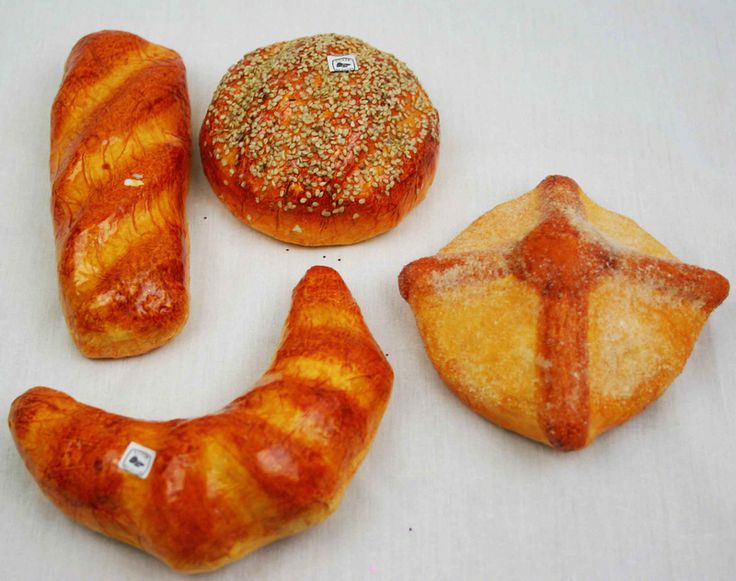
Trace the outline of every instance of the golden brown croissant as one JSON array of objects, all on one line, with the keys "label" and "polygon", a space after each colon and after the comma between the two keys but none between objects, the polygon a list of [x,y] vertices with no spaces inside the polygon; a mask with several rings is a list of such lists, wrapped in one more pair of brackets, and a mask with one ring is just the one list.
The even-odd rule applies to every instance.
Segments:
[{"label": "golden brown croissant", "polygon": [[177,53],[125,32],[105,31],[83,37],[70,52],[62,83],[52,108],[50,169],[52,184],[52,207],[62,305],[71,334],[80,351],[88,357],[122,357],[144,353],[170,340],[185,323],[188,311],[188,242],[185,218],[185,202],[191,153],[190,112],[183,61]]},{"label": "golden brown croissant", "polygon": [[[199,135],[203,169],[216,194],[237,218],[250,226],[277,239],[306,246],[353,244],[390,230],[423,199],[433,179],[439,151],[439,116],[418,80],[403,62],[355,38],[330,33],[281,42],[250,52],[228,70],[214,94]],[[330,58],[344,55],[338,62],[349,67],[335,71]]]},{"label": "golden brown croissant", "polygon": [[62,511],[85,526],[145,550],[181,571],[194,572],[218,568],[268,543],[297,532],[325,519],[336,507],[352,475],[367,452],[387,403],[393,378],[392,370],[367,328],[356,303],[338,273],[326,267],[312,267],[293,292],[293,303],[275,359],[253,390],[216,413],[194,419],[157,422],[134,420],[81,404],[65,394],[43,387],[32,388],[13,403],[10,413],[10,429],[27,466],[41,488]]},{"label": "golden brown croissant", "polygon": [[399,277],[400,291],[411,306],[431,360],[448,386],[478,413],[501,426],[554,447],[570,450],[586,446],[600,433],[623,422],[657,399],[683,368],[707,316],[728,296],[729,282],[716,272],[684,264],[631,220],[604,209],[592,202],[569,177],[552,176],[542,181],[536,189],[494,209],[477,220],[435,256],[421,259],[406,266]]}]

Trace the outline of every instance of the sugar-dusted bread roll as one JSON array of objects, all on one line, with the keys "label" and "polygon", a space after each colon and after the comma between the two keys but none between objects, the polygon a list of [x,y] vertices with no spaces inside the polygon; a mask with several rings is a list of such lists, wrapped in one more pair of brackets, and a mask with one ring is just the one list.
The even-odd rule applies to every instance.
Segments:
[{"label": "sugar-dusted bread roll", "polygon": [[62,305],[71,334],[80,351],[88,357],[122,357],[140,354],[160,346],[176,335],[186,321],[188,310],[188,244],[185,209],[191,151],[190,112],[184,65],[178,53],[125,32],[103,31],[85,36],[74,46],[66,64],[63,81],[53,105],[51,120],[51,155],[52,207]]},{"label": "sugar-dusted bread roll", "polygon": [[718,273],[681,263],[662,245],[631,220],[594,204],[570,178],[551,176],[523,196],[499,206],[478,219],[436,255],[413,262],[404,268],[399,277],[400,291],[412,307],[429,356],[447,385],[473,409],[498,425],[559,449],[570,450],[584,447],[604,431],[623,423],[658,398],[682,369],[707,318],[728,294],[729,282]]},{"label": "sugar-dusted bread roll", "polygon": [[215,93],[199,134],[203,168],[214,191],[238,219],[260,231],[283,241],[308,246],[349,244],[365,240],[393,228],[424,197],[434,175],[439,145],[439,118],[422,86],[404,63],[356,38],[327,34],[280,42],[247,54],[227,71]]},{"label": "sugar-dusted bread roll", "polygon": [[251,390],[216,413],[195,418],[157,422],[137,420],[112,414],[83,404],[58,391],[42,387],[32,388],[13,403],[10,413],[10,429],[25,463],[43,491],[61,510],[82,525],[145,550],[179,571],[196,572],[216,569],[260,547],[318,523],[335,510],[349,482],[370,447],[390,395],[393,373],[383,353],[372,337],[348,288],[333,269],[313,266],[296,287],[280,345],[268,370]]}]

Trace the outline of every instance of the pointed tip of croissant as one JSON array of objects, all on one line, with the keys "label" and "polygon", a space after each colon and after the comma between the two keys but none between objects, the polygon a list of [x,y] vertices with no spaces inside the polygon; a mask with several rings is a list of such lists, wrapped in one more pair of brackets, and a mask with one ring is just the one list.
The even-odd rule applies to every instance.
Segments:
[{"label": "pointed tip of croissant", "polygon": [[292,299],[291,314],[300,313],[306,310],[310,310],[313,305],[322,309],[327,308],[333,311],[337,310],[352,313],[350,317],[361,317],[360,311],[347,285],[339,273],[330,267],[322,266],[311,266],[293,290]]},{"label": "pointed tip of croissant", "polygon": [[340,274],[332,268],[326,266],[316,265],[309,268],[297,285],[294,290],[293,296],[302,295],[308,300],[323,300],[336,294],[346,294],[352,297],[346,284]]},{"label": "pointed tip of croissant", "polygon": [[307,270],[302,280],[309,278],[318,277],[323,277],[327,276],[342,281],[342,278],[338,272],[334,269],[330,267],[326,266],[318,265],[314,265]]},{"label": "pointed tip of croissant", "polygon": [[[8,418],[8,425],[17,447],[21,450],[24,457],[26,456],[25,451],[27,441],[34,438],[33,432],[49,424],[48,419],[65,416],[64,403],[73,402],[73,398],[59,391],[46,387],[38,386],[29,389],[14,400],[10,407]],[[46,421],[42,422],[35,421],[38,416],[43,416]]]},{"label": "pointed tip of croissant", "polygon": [[29,389],[15,399],[11,404],[8,421],[12,429],[23,417],[28,411],[41,406],[49,405],[54,398],[61,396],[65,398],[70,397],[58,391],[44,386],[37,386]]}]

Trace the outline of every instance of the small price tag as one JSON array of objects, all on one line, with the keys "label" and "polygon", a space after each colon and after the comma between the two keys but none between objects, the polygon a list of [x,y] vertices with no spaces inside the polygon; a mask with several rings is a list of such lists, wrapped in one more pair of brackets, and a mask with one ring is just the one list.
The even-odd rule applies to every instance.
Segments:
[{"label": "small price tag", "polygon": [[345,72],[356,71],[358,68],[357,61],[355,55],[347,54],[349,55],[328,55],[327,57],[328,65],[330,72]]},{"label": "small price tag", "polygon": [[128,445],[119,463],[119,467],[123,470],[132,474],[142,479],[146,479],[150,472],[156,457],[156,451],[135,442],[131,441]]}]

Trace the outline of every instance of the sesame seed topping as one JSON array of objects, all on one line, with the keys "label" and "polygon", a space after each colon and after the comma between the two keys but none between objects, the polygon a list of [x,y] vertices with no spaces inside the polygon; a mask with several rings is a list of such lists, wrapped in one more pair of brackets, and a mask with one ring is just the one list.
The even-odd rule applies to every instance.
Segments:
[{"label": "sesame seed topping", "polygon": [[[439,141],[439,118],[428,97],[409,68],[396,58],[352,37],[327,34],[278,43],[249,53],[229,69],[217,88],[205,119],[208,135],[205,145],[232,177],[238,172],[237,184],[247,193],[257,194],[256,204],[262,200],[281,211],[311,212],[320,205],[316,200],[324,200],[321,215],[326,218],[343,212],[355,203],[362,204],[376,196],[389,196],[393,188],[416,171],[416,157],[429,139]],[[358,70],[347,73],[330,73],[326,57],[330,54],[354,54],[359,64]],[[359,215],[351,211],[354,220]]]}]

